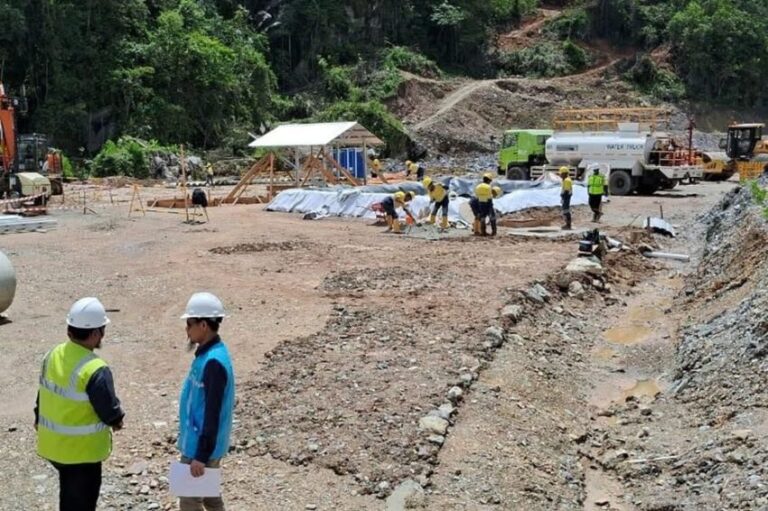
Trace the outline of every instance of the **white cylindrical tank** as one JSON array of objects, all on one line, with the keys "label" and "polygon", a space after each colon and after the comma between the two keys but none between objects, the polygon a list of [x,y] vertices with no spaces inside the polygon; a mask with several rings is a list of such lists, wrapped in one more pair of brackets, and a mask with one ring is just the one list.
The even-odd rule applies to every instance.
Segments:
[{"label": "white cylindrical tank", "polygon": [[12,303],[14,298],[16,287],[16,275],[13,267],[10,261],[3,252],[0,252],[0,313],[1,313],[8,309]]},{"label": "white cylindrical tank", "polygon": [[652,140],[645,133],[629,132],[618,132],[614,134],[602,133],[585,133],[564,132],[556,133],[546,141],[545,154],[550,165],[578,166],[582,161],[608,163],[615,161],[633,161],[646,162],[652,146]]}]

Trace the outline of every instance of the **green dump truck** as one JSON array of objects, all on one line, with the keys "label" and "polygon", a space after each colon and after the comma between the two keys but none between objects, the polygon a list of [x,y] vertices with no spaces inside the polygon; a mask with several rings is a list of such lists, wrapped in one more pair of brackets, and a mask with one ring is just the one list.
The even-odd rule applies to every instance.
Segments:
[{"label": "green dump truck", "polygon": [[547,139],[553,135],[553,130],[519,129],[514,129],[505,131],[502,143],[502,148],[499,154],[498,174],[513,180],[530,180],[530,167],[543,165],[547,163],[545,155],[545,146]]}]

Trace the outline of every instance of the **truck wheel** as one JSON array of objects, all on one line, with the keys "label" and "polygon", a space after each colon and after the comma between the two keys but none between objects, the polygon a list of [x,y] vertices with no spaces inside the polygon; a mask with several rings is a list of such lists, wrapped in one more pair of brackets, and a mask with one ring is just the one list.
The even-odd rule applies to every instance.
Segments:
[{"label": "truck wheel", "polygon": [[507,173],[506,175],[507,179],[514,180],[529,180],[525,169],[516,166],[507,168]]},{"label": "truck wheel", "polygon": [[612,171],[609,177],[609,190],[611,195],[621,196],[628,195],[632,190],[632,179],[628,172],[622,170]]}]

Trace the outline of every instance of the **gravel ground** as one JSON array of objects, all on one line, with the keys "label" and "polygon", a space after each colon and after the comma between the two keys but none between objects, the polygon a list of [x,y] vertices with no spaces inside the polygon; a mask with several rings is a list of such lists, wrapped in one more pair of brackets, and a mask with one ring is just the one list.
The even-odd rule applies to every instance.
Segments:
[{"label": "gravel ground", "polygon": [[[177,392],[189,362],[179,315],[189,294],[204,287],[218,293],[232,312],[222,333],[233,351],[239,384],[234,449],[224,463],[225,493],[232,509],[398,509],[396,502],[406,492],[410,503],[431,509],[582,509],[594,493],[590,473],[611,480],[610,471],[594,461],[612,452],[600,411],[614,405],[593,405],[602,377],[620,375],[604,368],[593,354],[608,323],[627,312],[624,304],[643,297],[658,298],[661,287],[645,283],[665,266],[628,254],[609,256],[603,277],[556,278],[575,253],[575,242],[500,239],[439,242],[389,236],[361,221],[326,219],[308,224],[295,216],[263,212],[258,205],[210,209],[211,224],[187,226],[180,215],[156,214],[128,220],[126,204],[94,206],[99,216],[56,210],[59,228],[51,232],[11,235],[0,238],[19,275],[19,292],[0,331],[8,343],[0,368],[0,383],[10,397],[0,414],[0,452],[19,469],[0,473],[0,485],[14,490],[0,497],[0,509],[54,509],[57,481],[51,468],[35,457],[31,413],[39,361],[46,350],[61,339],[63,319],[72,300],[93,293],[116,309],[102,353],[113,368],[128,415],[127,428],[116,435],[114,453],[105,467],[103,509],[173,509],[164,477],[175,450]],[[648,236],[625,227],[635,218],[655,213],[660,203],[673,223],[684,225],[714,202],[728,185],[699,184],[700,197],[618,197],[607,206],[605,230],[625,239]],[[676,246],[658,237],[652,240],[665,250]],[[637,367],[654,366],[639,353]],[[575,222],[583,224],[589,213],[579,210]],[[604,312],[600,320],[590,321],[595,307]]]}]

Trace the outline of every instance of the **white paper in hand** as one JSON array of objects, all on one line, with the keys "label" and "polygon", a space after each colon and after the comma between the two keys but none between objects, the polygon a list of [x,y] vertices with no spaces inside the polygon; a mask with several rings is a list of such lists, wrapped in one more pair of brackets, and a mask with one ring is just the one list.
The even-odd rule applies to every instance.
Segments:
[{"label": "white paper in hand", "polygon": [[195,478],[190,473],[190,465],[176,461],[171,463],[169,478],[170,491],[173,496],[180,497],[215,497],[221,495],[221,469],[205,468],[205,472],[203,476]]}]

